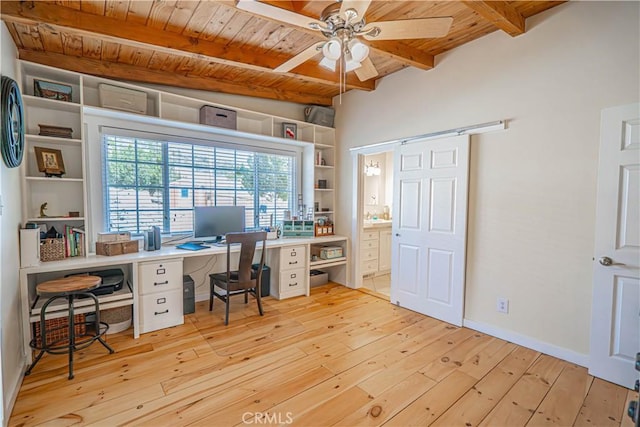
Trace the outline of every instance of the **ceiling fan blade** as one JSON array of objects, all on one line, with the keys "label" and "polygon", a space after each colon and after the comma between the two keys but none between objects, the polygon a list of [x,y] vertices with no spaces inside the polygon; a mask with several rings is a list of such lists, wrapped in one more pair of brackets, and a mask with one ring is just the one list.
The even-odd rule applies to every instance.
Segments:
[{"label": "ceiling fan blade", "polygon": [[310,23],[315,23],[322,26],[326,25],[322,21],[303,15],[292,12],[288,10],[273,6],[254,0],[238,0],[236,6],[239,9],[279,21],[308,29],[310,29]]},{"label": "ceiling fan blade", "polygon": [[439,17],[437,18],[424,18],[405,20],[391,21],[373,22],[367,25],[363,31],[366,31],[375,27],[380,28],[380,33],[375,36],[364,34],[363,37],[368,40],[384,40],[407,39],[436,38],[447,36],[454,18],[450,17]]},{"label": "ceiling fan blade", "polygon": [[357,21],[361,20],[365,15],[366,12],[370,5],[371,0],[343,0],[341,4],[340,11],[340,15],[344,17],[345,15],[345,11],[349,9],[354,9],[357,13]]},{"label": "ceiling fan blade", "polygon": [[379,75],[375,67],[370,58],[367,58],[361,62],[361,66],[354,71],[360,81],[365,81],[377,76]]},{"label": "ceiling fan blade", "polygon": [[319,53],[318,47],[325,43],[323,42],[321,43],[315,43],[303,51],[282,64],[274,69],[275,72],[287,72],[310,59]]}]

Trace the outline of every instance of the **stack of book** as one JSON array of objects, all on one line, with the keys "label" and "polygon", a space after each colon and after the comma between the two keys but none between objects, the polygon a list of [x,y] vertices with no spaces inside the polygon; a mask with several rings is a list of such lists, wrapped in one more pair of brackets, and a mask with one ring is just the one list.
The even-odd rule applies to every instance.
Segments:
[{"label": "stack of book", "polygon": [[65,257],[85,256],[85,244],[84,240],[85,238],[85,234],[84,230],[65,225],[64,235],[65,251]]},{"label": "stack of book", "polygon": [[40,132],[39,130],[39,135],[44,136],[48,136],[62,138],[67,138],[72,139],[72,132],[73,132],[72,128],[47,125],[39,124]]}]

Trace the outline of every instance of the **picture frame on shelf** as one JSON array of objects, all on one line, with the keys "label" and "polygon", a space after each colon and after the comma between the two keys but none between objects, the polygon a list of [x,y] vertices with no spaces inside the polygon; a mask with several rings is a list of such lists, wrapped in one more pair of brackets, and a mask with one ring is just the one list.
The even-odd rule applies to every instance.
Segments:
[{"label": "picture frame on shelf", "polygon": [[44,172],[46,177],[56,176],[61,177],[65,172],[65,168],[61,150],[41,147],[34,147],[35,156],[39,172]]},{"label": "picture frame on shelf", "polygon": [[288,139],[297,139],[297,125],[294,123],[284,123],[282,124],[283,130],[283,138]]},{"label": "picture frame on shelf", "polygon": [[37,79],[34,79],[34,95],[38,97],[68,102],[72,102],[72,86],[60,83]]}]

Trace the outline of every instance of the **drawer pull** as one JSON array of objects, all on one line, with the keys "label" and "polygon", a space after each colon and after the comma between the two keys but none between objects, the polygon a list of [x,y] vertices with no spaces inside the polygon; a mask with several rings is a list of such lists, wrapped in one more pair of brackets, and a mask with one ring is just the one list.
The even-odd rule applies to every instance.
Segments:
[{"label": "drawer pull", "polygon": [[293,265],[298,263],[298,261],[291,261],[290,260],[289,265]]},{"label": "drawer pull", "polygon": [[167,310],[160,312],[154,312],[154,316],[155,315],[167,314],[169,312],[168,308]]},{"label": "drawer pull", "polygon": [[168,280],[167,281],[161,282],[154,282],[154,286],[163,285],[165,285],[169,283]]},{"label": "drawer pull", "polygon": [[156,274],[161,275],[161,274],[165,274],[166,273],[166,269],[164,268],[160,268],[156,270]]},{"label": "drawer pull", "polygon": [[291,287],[296,286],[299,284],[296,282],[295,283],[291,283],[287,286]]}]

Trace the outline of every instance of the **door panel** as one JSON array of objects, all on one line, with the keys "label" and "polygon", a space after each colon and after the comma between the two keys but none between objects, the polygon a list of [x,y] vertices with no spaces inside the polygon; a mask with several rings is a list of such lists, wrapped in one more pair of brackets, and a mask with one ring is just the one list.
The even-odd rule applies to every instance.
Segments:
[{"label": "door panel", "polygon": [[640,351],[640,204],[638,195],[640,191],[640,103],[602,110],[596,212],[593,296],[591,323],[589,372],[593,375],[626,387],[632,387],[637,375],[634,368],[635,354]]},{"label": "door panel", "polygon": [[464,286],[466,235],[468,172],[469,137],[463,136],[416,142],[400,146],[395,153],[394,196],[394,208],[396,212],[392,226],[392,270],[391,301],[399,305],[440,319],[461,326],[464,306]]},{"label": "door panel", "polygon": [[454,253],[451,251],[435,249],[429,248],[428,253],[427,298],[431,302],[443,304],[451,307],[452,301],[452,292],[453,280],[452,282],[453,259]]}]

